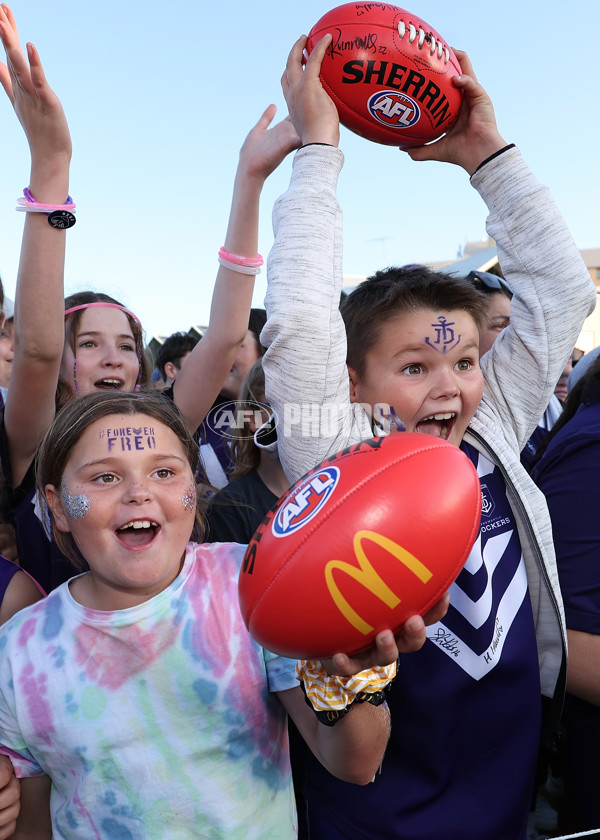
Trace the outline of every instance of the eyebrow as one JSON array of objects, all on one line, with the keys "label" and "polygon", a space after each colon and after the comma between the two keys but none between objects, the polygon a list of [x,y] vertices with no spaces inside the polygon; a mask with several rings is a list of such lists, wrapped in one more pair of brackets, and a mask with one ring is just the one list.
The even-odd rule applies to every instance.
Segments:
[{"label": "eyebrow", "polygon": [[393,360],[405,354],[422,352],[426,347],[425,343],[420,343],[415,345],[403,347],[395,353],[392,357]]},{"label": "eyebrow", "polygon": [[[101,331],[84,330],[76,334],[78,339],[84,336],[89,336],[93,337],[105,335],[107,333]],[[125,338],[129,339],[134,340],[134,337],[132,333],[121,333],[123,334],[118,334],[117,338]]]},{"label": "eyebrow", "polygon": [[[420,344],[404,347],[397,351],[391,358],[395,360],[406,354],[420,353],[428,349],[424,343]],[[478,349],[479,345],[474,339],[468,343],[462,345],[461,351],[467,351],[470,349]]]},{"label": "eyebrow", "polygon": [[[79,467],[77,472],[90,468],[95,468],[100,466],[109,467],[121,463],[121,459],[109,456],[86,462]],[[163,454],[148,452],[154,461],[160,462],[169,461],[177,461],[183,464],[188,464],[188,461],[180,456],[173,454]]]}]

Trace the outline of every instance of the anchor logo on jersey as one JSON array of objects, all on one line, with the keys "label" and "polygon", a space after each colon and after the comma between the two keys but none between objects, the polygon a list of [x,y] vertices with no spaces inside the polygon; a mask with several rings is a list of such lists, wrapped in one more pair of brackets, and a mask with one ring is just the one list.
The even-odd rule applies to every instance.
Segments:
[{"label": "anchor logo on jersey", "polygon": [[481,505],[482,515],[489,517],[493,512],[495,508],[495,503],[491,493],[488,488],[486,484],[481,484]]}]

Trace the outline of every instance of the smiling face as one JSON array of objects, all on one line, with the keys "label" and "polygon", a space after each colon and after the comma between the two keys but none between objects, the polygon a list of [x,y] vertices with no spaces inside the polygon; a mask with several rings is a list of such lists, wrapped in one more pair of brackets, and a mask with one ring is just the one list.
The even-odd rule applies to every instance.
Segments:
[{"label": "smiling face", "polygon": [[111,415],[97,420],[89,426],[73,448],[63,473],[61,486],[46,485],[46,495],[57,529],[70,533],[91,570],[90,574],[76,580],[71,586],[72,595],[87,607],[104,610],[121,609],[141,603],[165,589],[179,574],[186,546],[194,526],[195,500],[194,476],[181,442],[169,427],[143,414],[125,416]]},{"label": "smiling face", "polygon": [[359,379],[354,371],[350,369],[352,401],[374,405],[383,403],[392,407],[409,432],[430,434],[459,445],[481,399],[483,387],[483,380],[479,364],[479,342],[477,326],[472,316],[462,310],[440,312],[423,309],[404,313],[385,322],[380,330],[378,339],[367,354],[364,375]]},{"label": "smiling face", "polygon": [[61,380],[66,383],[72,392],[81,395],[97,390],[120,390],[133,391],[137,383],[140,367],[135,341],[127,315],[122,311],[109,307],[100,306],[83,310],[78,326],[75,340],[76,356],[66,342],[61,364],[60,375]]}]

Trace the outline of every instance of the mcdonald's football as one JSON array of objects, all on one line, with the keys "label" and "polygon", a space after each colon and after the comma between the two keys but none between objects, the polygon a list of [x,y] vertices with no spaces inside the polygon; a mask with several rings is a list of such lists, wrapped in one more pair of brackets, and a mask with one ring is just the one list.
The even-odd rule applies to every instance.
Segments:
[{"label": "mcdonald's football", "polygon": [[328,658],[338,652],[354,654],[370,647],[376,634],[388,628],[399,632],[408,616],[426,613],[443,595],[459,573],[478,534],[481,510],[481,488],[474,465],[459,448],[436,437],[414,433],[398,433],[362,441],[328,458],[293,485],[265,517],[248,546],[239,579],[239,599],[243,618],[252,637],[267,650],[292,658]]},{"label": "mcdonald's football", "polygon": [[462,105],[462,92],[454,86],[452,78],[461,73],[459,61],[442,36],[419,17],[399,7],[384,3],[348,3],[330,10],[314,25],[309,34],[306,49],[307,56],[323,36],[330,33],[333,37],[322,64],[320,77],[324,88],[337,106],[341,123],[356,134],[377,143],[405,148],[422,145],[439,138],[454,125]]}]

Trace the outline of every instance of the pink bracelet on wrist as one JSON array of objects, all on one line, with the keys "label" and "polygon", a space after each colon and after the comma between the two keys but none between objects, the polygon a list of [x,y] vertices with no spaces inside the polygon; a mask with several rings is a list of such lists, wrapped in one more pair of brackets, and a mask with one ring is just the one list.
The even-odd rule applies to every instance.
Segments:
[{"label": "pink bracelet on wrist", "polygon": [[72,198],[68,195],[65,204],[46,204],[38,202],[33,196],[28,188],[23,189],[24,197],[17,199],[16,211],[42,213],[48,217],[48,221],[51,226],[57,228],[64,229],[72,227],[76,222],[74,213],[76,206]]},{"label": "pink bracelet on wrist", "polygon": [[263,257],[259,254],[254,258],[246,257],[230,253],[222,246],[219,251],[219,257],[228,262],[240,266],[256,268],[260,268],[263,264]]},{"label": "pink bracelet on wrist", "polygon": [[221,266],[238,273],[249,275],[256,275],[260,273],[260,268],[263,264],[263,259],[260,254],[255,258],[246,257],[231,253],[227,251],[222,246],[218,254],[218,261]]}]

